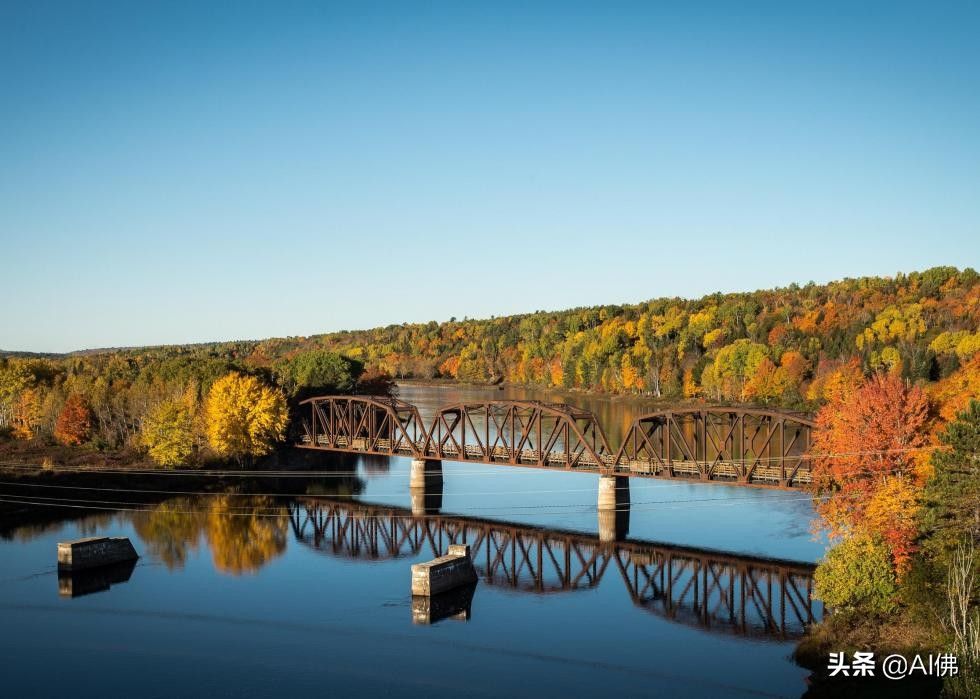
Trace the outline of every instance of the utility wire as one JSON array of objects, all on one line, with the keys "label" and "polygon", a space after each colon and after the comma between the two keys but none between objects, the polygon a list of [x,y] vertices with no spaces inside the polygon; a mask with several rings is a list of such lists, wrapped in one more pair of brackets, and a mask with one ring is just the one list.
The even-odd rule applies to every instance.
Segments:
[{"label": "utility wire", "polygon": [[[0,502],[12,504],[73,509],[93,510],[111,513],[123,511],[154,513],[153,507],[123,507],[108,505],[86,505],[55,502],[38,502],[0,498]],[[286,512],[268,514],[263,512],[215,512],[211,510],[169,510],[168,514],[238,516],[270,518],[281,518],[287,516]],[[359,519],[389,520],[393,517],[417,517],[407,512],[403,514],[395,512],[386,515],[358,514]],[[608,512],[636,512],[641,511],[691,509],[676,506],[653,508],[619,508]],[[481,516],[522,516],[528,514],[526,511],[494,511]],[[566,510],[552,514],[588,514],[597,512],[596,507],[583,507],[578,510]],[[436,516],[448,516],[466,519],[466,514],[441,514]],[[748,504],[747,503],[720,503],[714,506],[727,506]],[[423,519],[429,515],[417,515]],[[382,507],[376,505],[370,507]]]},{"label": "utility wire", "polygon": [[[230,494],[263,497],[335,497],[328,494],[285,492],[252,492],[230,493],[226,491],[193,491],[125,488],[44,484],[10,481],[0,481],[0,486],[53,489],[79,491],[92,491],[165,495],[221,496]],[[527,489],[508,491],[496,491],[450,492],[454,496],[466,497],[475,496],[552,494],[585,492],[594,494],[596,487],[589,488]],[[703,482],[692,480],[688,482],[668,482],[645,485],[631,485],[617,488],[617,490],[653,490],[677,486],[696,485]],[[371,497],[394,497],[404,495],[404,491],[389,493],[368,492]],[[712,486],[719,482],[712,482]]]},{"label": "utility wire", "polygon": [[[663,500],[631,502],[630,507],[638,505],[652,505],[686,503],[733,502],[734,501],[780,502],[805,499],[812,501],[813,497],[783,497],[774,495],[761,497],[747,496],[712,498],[687,498]],[[88,498],[72,498],[61,496],[56,497],[0,493],[0,496],[11,498],[41,500],[57,502],[108,503],[124,505],[140,505],[145,503],[138,501],[108,500],[96,500]],[[507,506],[513,509],[526,510],[576,508],[589,506],[581,503],[541,503],[543,504]],[[296,498],[323,498],[333,501],[342,496],[295,495]],[[249,494],[237,494],[226,494],[241,497],[274,497],[269,495]],[[269,508],[255,508],[249,505],[240,505],[239,509],[271,509]],[[500,506],[492,507],[477,507],[471,509],[496,509]],[[351,504],[364,504],[360,501],[351,500]],[[373,497],[382,497],[380,494]]]},{"label": "utility wire", "polygon": [[[154,512],[156,504],[129,501],[62,498],[48,498],[40,496],[25,496],[0,493],[0,502],[15,504],[79,509]],[[619,512],[636,512],[687,509],[701,509],[705,507],[733,506],[749,504],[753,502],[785,502],[822,500],[827,498],[808,497],[729,499],[725,498],[687,499],[642,502],[615,508]],[[597,512],[598,508],[592,505],[552,505],[545,504],[532,506],[518,506],[507,509],[485,508],[495,510],[489,515],[524,515],[529,510],[551,510],[560,509],[565,513],[583,514]],[[284,517],[283,507],[256,507],[244,505],[232,505],[231,509],[248,511],[223,511],[216,514],[236,516]],[[342,502],[332,499],[325,504],[351,507],[349,509],[388,508],[394,509],[398,506],[367,503],[358,501]],[[174,514],[215,514],[214,510],[168,510]],[[360,518],[375,519],[388,519],[399,514],[394,512],[382,515],[371,515],[359,514]],[[315,499],[315,496],[300,496],[304,499]],[[852,498],[859,494],[852,494],[843,497]],[[275,514],[264,514],[271,510]],[[464,518],[466,515],[452,515]]]}]

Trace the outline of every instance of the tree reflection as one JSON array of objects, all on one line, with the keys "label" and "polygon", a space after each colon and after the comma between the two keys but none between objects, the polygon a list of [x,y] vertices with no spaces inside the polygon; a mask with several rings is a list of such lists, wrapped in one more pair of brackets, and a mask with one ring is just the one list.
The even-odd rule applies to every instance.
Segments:
[{"label": "tree reflection", "polygon": [[[78,516],[67,516],[62,512],[47,513],[49,520],[23,524],[8,530],[0,530],[0,538],[26,542],[64,529],[67,523],[72,522],[81,536],[115,536],[129,523],[142,544],[142,553],[160,561],[169,570],[181,570],[203,542],[210,549],[215,569],[222,573],[236,575],[255,573],[264,565],[284,552],[287,546],[288,514],[286,506],[272,497],[227,493],[223,494],[175,497],[148,508],[114,512],[99,512]],[[324,480],[311,486],[312,490],[337,495],[355,495],[363,489],[363,482],[356,478],[345,477]]]},{"label": "tree reflection", "polygon": [[28,542],[48,534],[61,532],[68,523],[74,523],[79,532],[80,536],[91,536],[108,527],[116,516],[113,512],[103,512],[78,516],[66,516],[61,512],[57,512],[55,521],[42,520],[35,522],[26,522],[12,527],[0,529],[0,539],[8,539],[23,543]]},{"label": "tree reflection", "polygon": [[282,554],[286,549],[288,515],[285,507],[276,503],[273,498],[257,496],[242,497],[232,496],[220,496],[215,498],[208,513],[206,534],[215,568],[221,572],[236,575],[256,572],[270,560]]},{"label": "tree reflection", "polygon": [[193,498],[183,497],[167,501],[150,510],[133,513],[134,529],[152,555],[160,559],[168,569],[179,569],[185,565],[189,552],[196,551],[203,537],[211,552],[214,566],[219,572],[235,575],[254,573],[269,561],[285,552],[287,540],[287,510],[270,497],[225,494],[209,497]]},{"label": "tree reflection", "polygon": [[206,519],[206,512],[202,511],[202,503],[198,498],[182,497],[163,502],[151,510],[143,510],[132,514],[132,521],[135,532],[145,544],[152,555],[160,559],[169,570],[184,568],[189,552],[197,550]]}]

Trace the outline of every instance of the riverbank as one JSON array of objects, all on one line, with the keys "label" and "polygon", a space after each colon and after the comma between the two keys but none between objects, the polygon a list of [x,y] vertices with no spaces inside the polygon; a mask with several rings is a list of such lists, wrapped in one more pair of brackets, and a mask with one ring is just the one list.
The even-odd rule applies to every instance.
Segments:
[{"label": "riverbank", "polygon": [[55,443],[31,442],[9,438],[0,440],[0,466],[9,465],[37,466],[39,469],[55,467],[116,468],[120,467],[135,468],[160,468],[140,450],[127,448],[111,449],[98,449],[92,445],[68,446]]},{"label": "riverbank", "polygon": [[[795,649],[793,657],[797,664],[811,671],[806,699],[829,697],[840,699],[875,697],[904,699],[940,697],[943,689],[943,681],[938,677],[915,675],[896,680],[883,677],[880,668],[883,660],[894,653],[910,660],[917,655],[924,657],[936,652],[937,641],[931,629],[903,612],[893,617],[875,618],[830,614],[822,621],[810,627]],[[878,669],[875,677],[845,677],[841,672],[831,677],[829,667],[830,653],[843,653],[851,659],[855,652],[872,652]]]}]

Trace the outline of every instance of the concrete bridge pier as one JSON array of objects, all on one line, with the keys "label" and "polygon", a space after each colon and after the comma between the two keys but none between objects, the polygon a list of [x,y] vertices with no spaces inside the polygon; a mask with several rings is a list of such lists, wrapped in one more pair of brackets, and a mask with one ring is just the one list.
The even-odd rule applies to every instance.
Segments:
[{"label": "concrete bridge pier", "polygon": [[442,466],[440,460],[412,459],[410,475],[410,487],[411,507],[414,515],[438,514],[442,505],[443,489]]},{"label": "concrete bridge pier", "polygon": [[440,460],[434,459],[413,459],[411,463],[410,480],[410,488],[429,488],[438,485],[441,489],[442,483],[442,464]]},{"label": "concrete bridge pier", "polygon": [[621,540],[627,536],[629,528],[629,513],[630,503],[629,478],[622,476],[608,476],[602,475],[599,480],[598,501],[598,514],[599,536],[600,540],[605,542]]},{"label": "concrete bridge pier", "polygon": [[630,495],[629,478],[625,476],[602,475],[599,480],[598,501],[598,510],[617,510],[624,506],[628,508],[630,501]]}]

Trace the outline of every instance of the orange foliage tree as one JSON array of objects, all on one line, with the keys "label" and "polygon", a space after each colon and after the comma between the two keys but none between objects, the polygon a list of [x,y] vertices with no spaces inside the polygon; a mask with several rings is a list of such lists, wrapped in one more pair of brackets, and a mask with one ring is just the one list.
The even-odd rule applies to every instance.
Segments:
[{"label": "orange foliage tree", "polygon": [[900,572],[905,568],[912,552],[916,531],[914,523],[922,483],[926,475],[917,468],[917,452],[927,444],[928,400],[921,389],[909,386],[894,374],[877,374],[853,390],[843,382],[839,390],[830,391],[830,401],[818,414],[813,443],[813,480],[816,490],[826,497],[817,505],[822,525],[833,538],[865,533],[880,537],[889,546],[896,569]]},{"label": "orange foliage tree", "polygon": [[972,400],[980,400],[980,353],[966,362],[956,371],[949,376],[935,384],[932,391],[932,395],[937,404],[939,416],[943,420],[942,428],[947,423],[954,421],[959,414],[967,410]]},{"label": "orange foliage tree", "polygon": [[90,439],[92,428],[92,412],[85,400],[77,394],[72,394],[67,399],[57,418],[53,436],[64,445],[78,445]]}]

